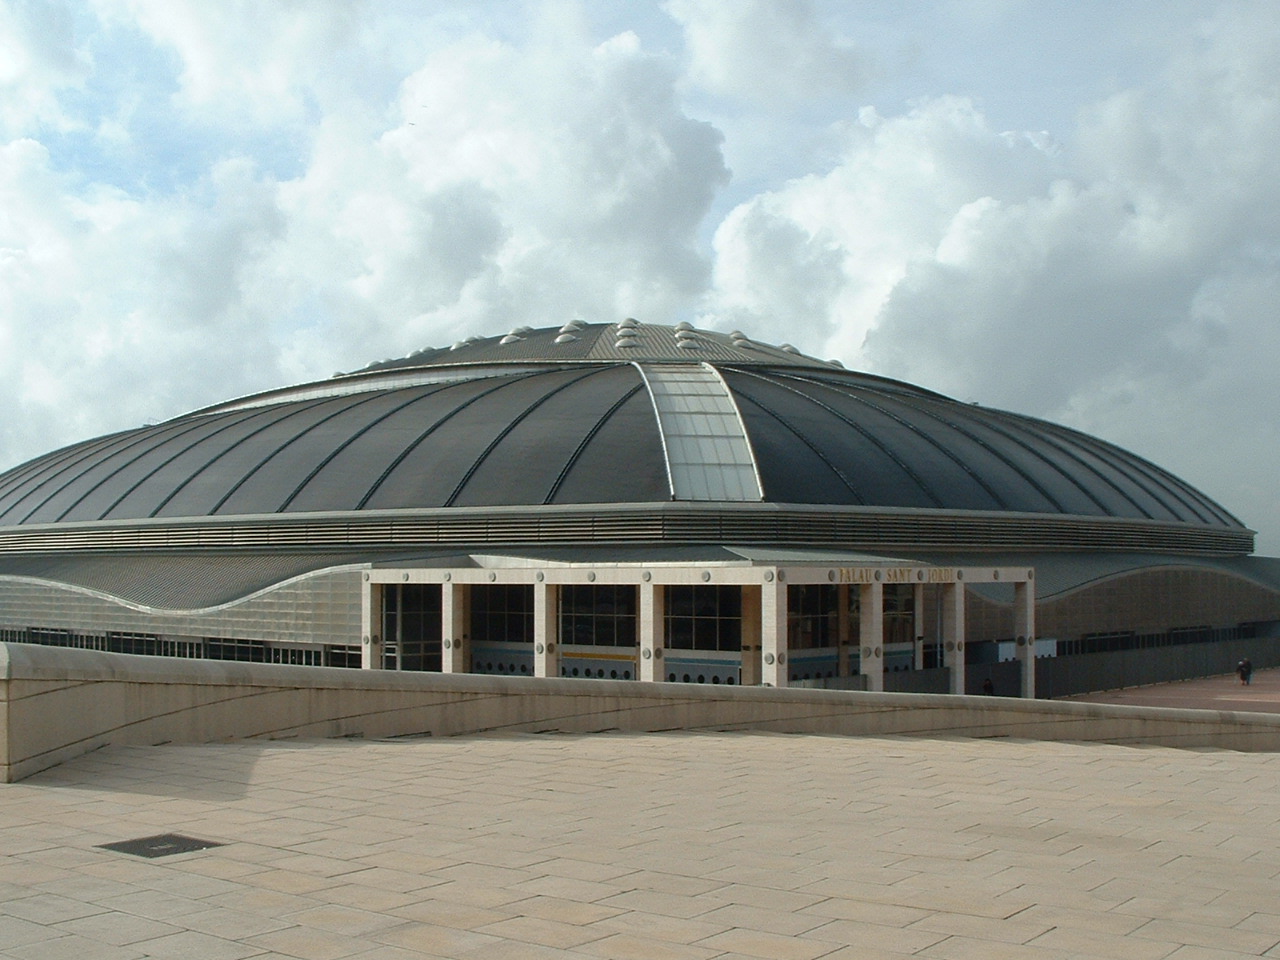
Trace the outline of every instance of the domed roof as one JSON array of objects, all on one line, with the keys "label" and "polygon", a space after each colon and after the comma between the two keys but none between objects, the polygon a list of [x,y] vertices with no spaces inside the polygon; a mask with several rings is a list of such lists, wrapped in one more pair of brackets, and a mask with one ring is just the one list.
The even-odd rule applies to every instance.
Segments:
[{"label": "domed roof", "polygon": [[734,334],[624,321],[618,324],[575,324],[464,341],[316,382],[219,404],[166,422],[103,437],[45,455],[0,475],[0,525],[303,513],[574,504],[639,504],[666,501],[743,502],[914,510],[1009,512],[1121,518],[1243,529],[1222,507],[1171,474],[1111,444],[1043,421],[963,403],[899,382],[863,374]]}]

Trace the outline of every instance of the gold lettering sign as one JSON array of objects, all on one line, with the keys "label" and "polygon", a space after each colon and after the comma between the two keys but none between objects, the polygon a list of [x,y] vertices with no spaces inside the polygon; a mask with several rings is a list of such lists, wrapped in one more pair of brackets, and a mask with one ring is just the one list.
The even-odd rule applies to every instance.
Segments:
[{"label": "gold lettering sign", "polygon": [[955,568],[933,568],[899,567],[897,568],[838,568],[838,581],[842,583],[854,583],[858,584],[878,582],[895,584],[924,582],[939,583],[955,582]]}]

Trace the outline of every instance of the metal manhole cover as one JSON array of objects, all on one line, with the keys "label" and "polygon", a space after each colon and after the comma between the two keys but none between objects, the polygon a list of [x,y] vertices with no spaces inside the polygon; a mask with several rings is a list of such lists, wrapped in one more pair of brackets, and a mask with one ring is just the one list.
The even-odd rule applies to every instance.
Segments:
[{"label": "metal manhole cover", "polygon": [[223,845],[219,843],[176,834],[163,834],[155,836],[99,845],[101,848],[147,858],[156,858],[206,849]]}]

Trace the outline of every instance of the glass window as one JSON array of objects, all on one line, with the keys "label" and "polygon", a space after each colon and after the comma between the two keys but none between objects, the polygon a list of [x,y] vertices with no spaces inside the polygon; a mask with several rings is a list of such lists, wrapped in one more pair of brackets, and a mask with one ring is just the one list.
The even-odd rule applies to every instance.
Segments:
[{"label": "glass window", "polygon": [[665,623],[665,646],[674,649],[741,651],[742,611],[741,588],[737,586],[666,586]]},{"label": "glass window", "polygon": [[532,643],[534,634],[534,589],[532,585],[475,585],[470,588],[471,606],[471,635],[474,643],[501,642]]},{"label": "glass window", "polygon": [[559,590],[560,643],[574,645],[617,646],[636,646],[638,590],[630,585],[564,585]]},{"label": "glass window", "polygon": [[812,649],[836,646],[838,637],[838,588],[832,584],[810,585],[788,585],[788,648],[795,650]]}]

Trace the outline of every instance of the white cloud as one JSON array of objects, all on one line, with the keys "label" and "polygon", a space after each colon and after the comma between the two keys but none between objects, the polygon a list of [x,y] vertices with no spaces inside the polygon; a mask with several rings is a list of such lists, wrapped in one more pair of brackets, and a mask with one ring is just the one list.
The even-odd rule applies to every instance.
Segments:
[{"label": "white cloud", "polygon": [[59,96],[62,91],[79,87],[84,83],[91,69],[91,57],[75,34],[75,20],[70,3],[47,3],[43,4],[0,4],[0,138],[21,136],[42,125],[51,129],[64,129],[73,124],[60,107]]},{"label": "white cloud", "polygon": [[736,0],[730,4],[713,0],[668,0],[664,8],[684,27],[689,58],[691,79],[715,94],[774,106],[850,94],[862,86],[870,72],[869,58],[848,40],[833,33],[831,24],[823,21],[808,0]]},{"label": "white cloud", "polygon": [[[1064,421],[1123,443],[1205,487],[1254,524],[1280,531],[1280,513],[1272,497],[1228,496],[1238,486],[1222,463],[1251,461],[1249,471],[1280,472],[1280,432],[1268,412],[1280,408],[1277,378],[1265,369],[1275,359],[1280,315],[1273,289],[1280,264],[1280,188],[1270,168],[1280,146],[1280,14],[1272,7],[1232,8],[1205,26],[1200,42],[1173,59],[1159,86],[1120,92],[1086,111],[1074,150],[1040,150],[1035,139],[992,131],[974,104],[960,99],[930,100],[905,115],[851,130],[845,152],[830,172],[797,180],[740,206],[717,233],[716,287],[707,309],[726,323],[750,322],[774,336],[787,329],[808,330],[802,346],[958,396]],[[1252,424],[1239,441],[1223,439],[1224,425],[1239,419]]]},{"label": "white cloud", "polygon": [[594,46],[561,33],[547,46],[518,47],[479,36],[437,52],[402,83],[394,125],[375,140],[351,135],[342,125],[324,128],[306,175],[281,191],[294,239],[279,251],[278,272],[300,271],[351,303],[349,313],[396,335],[382,338],[396,352],[521,323],[559,323],[573,316],[667,318],[704,289],[710,264],[697,246],[697,230],[716,189],[726,178],[715,129],[684,116],[674,94],[675,75],[667,62],[645,54],[635,36],[624,34]]},{"label": "white cloud", "polygon": [[804,330],[809,348],[853,359],[868,332],[879,324],[884,306],[915,263],[931,259],[955,219],[970,220],[979,205],[1041,189],[1051,178],[1052,159],[1028,138],[1003,136],[989,129],[973,103],[957,97],[926,102],[904,116],[887,120],[869,109],[844,130],[844,148],[836,166],[826,174],[806,176],[739,206],[722,223],[716,235],[716,285],[707,309],[722,322],[747,327],[766,339]]},{"label": "white cloud", "polygon": [[[572,7],[549,7],[527,40],[513,43],[469,33],[429,40],[389,101],[354,84],[342,95],[310,96],[315,55],[342,45],[334,36],[342,5],[319,13],[305,31],[306,9],[285,5],[254,20],[244,11],[130,2],[110,15],[133,15],[147,34],[175,51],[180,113],[208,139],[219,129],[229,130],[228,147],[193,180],[154,190],[143,175],[118,187],[95,181],[35,140],[8,144],[0,182],[0,240],[5,337],[23,340],[23,350],[6,358],[0,403],[23,414],[7,419],[0,445],[6,463],[76,438],[176,413],[232,394],[362,366],[371,360],[523,323],[558,323],[572,316],[668,318],[704,289],[710,266],[696,234],[715,191],[726,179],[717,131],[681,111],[672,62],[646,53],[636,37],[625,32],[601,42],[589,36]],[[300,175],[283,179],[249,159],[244,126],[278,120],[293,130],[305,103],[322,104],[322,119],[291,141],[303,155]],[[142,158],[155,130],[125,129],[117,138]]]},{"label": "white cloud", "polygon": [[256,363],[265,363],[272,377],[270,335],[244,297],[241,267],[278,227],[269,187],[257,182],[247,164],[230,164],[213,172],[206,186],[210,196],[144,204],[110,187],[76,193],[67,177],[51,170],[46,149],[27,139],[0,147],[0,311],[4,338],[19,349],[0,351],[0,380],[5,386],[2,404],[11,413],[0,419],[0,448],[33,451],[63,441],[168,415],[206,401],[211,383],[231,393],[257,383]]},{"label": "white cloud", "polygon": [[364,4],[326,0],[304,3],[255,3],[248,0],[220,0],[215,4],[196,0],[95,0],[95,9],[107,22],[144,32],[157,45],[172,52],[180,65],[177,94],[187,109],[222,113],[229,124],[298,121],[316,107],[311,101],[318,90],[328,86],[327,77],[341,78],[338,83],[350,83],[349,70],[362,71],[358,49]]}]

